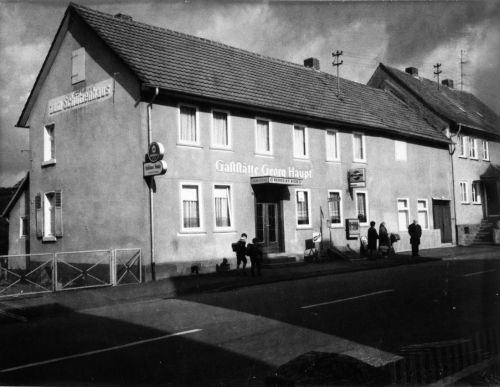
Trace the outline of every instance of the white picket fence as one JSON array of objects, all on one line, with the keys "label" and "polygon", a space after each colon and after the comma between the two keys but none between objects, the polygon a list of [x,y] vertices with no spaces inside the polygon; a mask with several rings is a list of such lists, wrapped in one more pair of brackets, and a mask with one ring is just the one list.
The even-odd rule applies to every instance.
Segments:
[{"label": "white picket fence", "polygon": [[140,283],[142,279],[142,262],[141,249],[134,248],[128,249],[97,250],[64,252],[39,254],[10,255],[0,256],[0,298],[38,293],[51,292],[103,286],[114,286],[133,283]]}]

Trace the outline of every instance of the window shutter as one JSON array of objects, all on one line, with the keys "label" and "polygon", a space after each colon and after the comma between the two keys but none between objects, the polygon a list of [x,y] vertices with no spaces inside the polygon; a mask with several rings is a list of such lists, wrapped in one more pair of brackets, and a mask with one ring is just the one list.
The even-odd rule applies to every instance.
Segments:
[{"label": "window shutter", "polygon": [[72,54],[72,77],[71,75],[72,84],[75,84],[81,81],[85,81],[85,50],[83,47],[73,51]]},{"label": "window shutter", "polygon": [[59,191],[55,191],[55,236],[58,237],[62,237],[63,235],[63,227],[62,206],[62,191],[58,190]]},{"label": "window shutter", "polygon": [[43,235],[43,228],[42,207],[42,197],[41,193],[37,193],[35,197],[35,208],[36,230],[36,236],[40,239]]}]

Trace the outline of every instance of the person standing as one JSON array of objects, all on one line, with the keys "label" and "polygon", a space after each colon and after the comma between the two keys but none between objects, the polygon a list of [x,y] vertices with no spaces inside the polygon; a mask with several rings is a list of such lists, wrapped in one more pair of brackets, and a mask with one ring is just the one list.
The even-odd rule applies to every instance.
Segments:
[{"label": "person standing", "polygon": [[384,256],[388,256],[390,248],[390,241],[388,232],[384,222],[381,222],[379,229],[379,249],[383,257]]},{"label": "person standing", "polygon": [[257,273],[258,276],[261,276],[261,264],[263,257],[263,253],[259,242],[257,238],[253,238],[252,243],[247,245],[247,254],[250,258],[251,266],[251,274],[253,277]]},{"label": "person standing", "polygon": [[246,270],[245,272],[247,262],[246,255],[246,243],[247,235],[246,233],[242,233],[240,238],[238,242],[236,244],[235,249],[237,261],[237,270],[239,273],[240,265],[241,263],[242,265],[242,273],[246,275]]},{"label": "person standing", "polygon": [[419,256],[419,249],[420,239],[422,234],[422,230],[421,227],[416,219],[414,219],[412,224],[409,225],[408,230],[410,237],[410,243],[412,247],[412,256],[417,257],[415,256]]},{"label": "person standing", "polygon": [[376,256],[377,245],[377,241],[379,238],[379,236],[375,227],[376,222],[372,221],[370,223],[370,227],[368,230],[368,247],[367,245],[369,259],[374,259],[374,253]]}]

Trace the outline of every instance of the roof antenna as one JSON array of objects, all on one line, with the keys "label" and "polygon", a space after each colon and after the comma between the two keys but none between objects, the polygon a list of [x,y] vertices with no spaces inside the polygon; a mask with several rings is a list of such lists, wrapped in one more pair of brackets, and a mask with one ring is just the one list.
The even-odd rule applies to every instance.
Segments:
[{"label": "roof antenna", "polygon": [[340,56],[343,55],[343,51],[340,51],[336,50],[333,54],[332,52],[332,56],[334,59],[332,63],[333,66],[336,66],[337,70],[337,97],[341,96],[340,95],[339,76],[339,68],[343,63],[343,59],[341,62],[340,60]]},{"label": "roof antenna", "polygon": [[438,63],[432,67],[436,68],[436,71],[434,71],[434,75],[437,76],[438,91],[440,89],[439,76],[442,72],[440,69],[441,65],[442,64]]}]

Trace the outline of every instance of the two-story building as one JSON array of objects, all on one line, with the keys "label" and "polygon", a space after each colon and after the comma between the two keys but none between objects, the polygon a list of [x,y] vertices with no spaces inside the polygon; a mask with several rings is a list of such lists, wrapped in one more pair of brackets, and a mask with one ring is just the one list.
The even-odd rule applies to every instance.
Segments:
[{"label": "two-story building", "polygon": [[456,216],[458,243],[464,245],[475,243],[492,242],[491,228],[500,217],[500,119],[497,114],[472,94],[455,89],[452,80],[446,79],[439,84],[418,75],[418,69],[409,66],[404,72],[385,65],[381,63],[369,81],[368,85],[389,91],[414,108],[430,122],[449,136],[453,143],[450,149],[451,166],[450,177],[453,181],[453,187]]},{"label": "two-story building", "polygon": [[[418,218],[424,230],[421,247],[436,247],[453,241],[453,189],[449,176],[452,166],[448,151],[450,140],[413,109],[388,92],[319,72],[318,60],[306,59],[304,66],[256,54],[212,41],[140,23],[123,14],[111,15],[70,3],[17,125],[29,128],[32,162],[29,181],[30,227],[29,237],[31,253],[136,247],[142,250],[147,276],[156,270],[156,277],[187,273],[193,262],[208,271],[224,258],[234,259],[231,244],[244,232],[261,240],[267,253],[301,257],[306,239],[320,232],[324,245],[359,250],[359,235],[365,235],[370,221],[385,221],[390,232],[400,232],[397,250],[409,249],[407,227],[413,218]],[[162,156],[167,166],[167,173],[150,177],[165,167],[158,163]],[[144,157],[149,150],[155,162]]]}]

